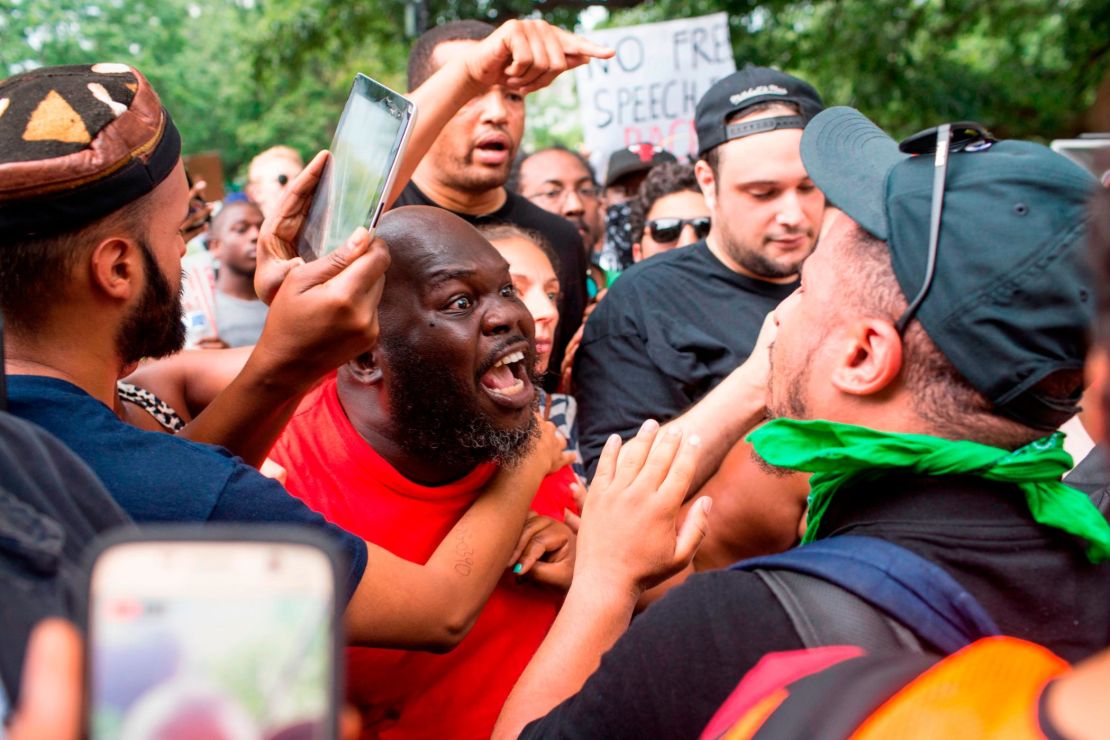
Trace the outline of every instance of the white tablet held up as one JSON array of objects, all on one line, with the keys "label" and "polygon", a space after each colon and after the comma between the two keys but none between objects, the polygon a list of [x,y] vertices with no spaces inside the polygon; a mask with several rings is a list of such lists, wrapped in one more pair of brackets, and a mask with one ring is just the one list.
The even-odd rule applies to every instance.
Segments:
[{"label": "white tablet held up", "polygon": [[365,75],[357,74],[332,141],[331,152],[309,210],[307,221],[298,238],[298,253],[308,262],[339,248],[358,226],[365,226],[373,232],[384,205],[384,200],[391,187],[410,132],[415,113],[414,103]]}]

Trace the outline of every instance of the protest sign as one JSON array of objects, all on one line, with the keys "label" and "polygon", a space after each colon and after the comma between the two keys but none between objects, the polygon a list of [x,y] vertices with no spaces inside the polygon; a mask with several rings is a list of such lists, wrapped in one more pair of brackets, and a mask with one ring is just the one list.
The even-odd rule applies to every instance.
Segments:
[{"label": "protest sign", "polygon": [[735,71],[726,12],[700,17],[596,31],[588,37],[615,50],[615,57],[608,60],[594,60],[575,71],[583,124],[584,141],[592,162],[599,171],[611,152],[621,147],[644,142],[658,144],[682,159],[697,150],[693,119],[697,101],[714,82]]}]

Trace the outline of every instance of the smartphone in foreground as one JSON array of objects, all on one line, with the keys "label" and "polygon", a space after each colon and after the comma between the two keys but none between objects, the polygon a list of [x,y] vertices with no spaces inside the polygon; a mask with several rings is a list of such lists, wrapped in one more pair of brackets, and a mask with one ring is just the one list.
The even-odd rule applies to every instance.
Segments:
[{"label": "smartphone in foreground", "polygon": [[308,262],[338,249],[358,226],[365,226],[372,231],[385,204],[384,200],[392,186],[414,119],[415,105],[409,100],[365,75],[358,74],[342,113],[330,149],[331,155],[326,165],[309,210],[306,223],[298,238],[298,254]]},{"label": "smartphone in foreground", "polygon": [[219,533],[206,529],[136,530],[112,537],[100,547],[90,570],[87,641],[89,735],[95,739],[232,738],[330,739],[336,736],[339,648],[336,559],[329,545],[305,533],[252,526]]}]

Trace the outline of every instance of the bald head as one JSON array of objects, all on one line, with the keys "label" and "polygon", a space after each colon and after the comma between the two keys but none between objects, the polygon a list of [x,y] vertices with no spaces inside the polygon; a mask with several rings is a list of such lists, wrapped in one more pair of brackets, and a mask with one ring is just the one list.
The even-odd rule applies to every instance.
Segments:
[{"label": "bald head", "polygon": [[443,209],[428,207],[403,207],[385,214],[376,233],[390,247],[391,259],[379,308],[380,342],[373,352],[348,365],[341,377],[340,401],[364,437],[389,445],[396,454],[382,453],[396,466],[424,480],[455,479],[480,462],[491,460],[511,461],[521,451],[535,424],[532,408],[535,396],[530,374],[535,362],[533,319],[515,293],[506,261],[469,223]]},{"label": "bald head", "polygon": [[502,257],[472,225],[454,214],[440,208],[424,206],[409,206],[391,210],[383,216],[375,233],[389,245],[392,262],[386,276],[386,283],[381,304],[383,318],[398,302],[408,300],[448,277],[480,270],[504,270],[507,275],[508,266]]}]

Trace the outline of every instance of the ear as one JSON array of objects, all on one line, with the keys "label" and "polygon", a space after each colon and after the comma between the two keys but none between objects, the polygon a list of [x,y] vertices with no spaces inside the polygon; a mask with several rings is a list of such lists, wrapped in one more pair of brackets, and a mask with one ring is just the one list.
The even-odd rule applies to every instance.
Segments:
[{"label": "ear", "polygon": [[716,184],[714,175],[712,170],[705,160],[699,159],[694,165],[695,177],[705,199],[708,207],[711,211],[716,211]]},{"label": "ear", "polygon": [[903,358],[903,347],[901,338],[891,322],[875,318],[859,319],[849,326],[835,351],[840,352],[830,380],[839,391],[850,395],[865,396],[876,394],[889,387],[899,375]]},{"label": "ear", "polygon": [[636,242],[632,244],[631,251],[634,263],[643,260],[642,251],[642,246],[640,242]]},{"label": "ear", "polygon": [[1107,426],[1107,416],[1110,412],[1110,354],[1106,348],[1096,345],[1088,355],[1085,371],[1086,381],[1088,385],[1083,397],[1083,410],[1080,417],[1085,429],[1096,443],[1106,442]]},{"label": "ear", "polygon": [[207,245],[207,250],[208,254],[214,257],[218,257],[219,255],[221,243],[219,239],[210,236]]},{"label": "ear", "polygon": [[383,378],[382,370],[378,362],[378,350],[373,350],[362,354],[347,363],[347,369],[352,379],[365,385],[373,385],[381,383]]},{"label": "ear", "polygon": [[92,251],[89,262],[90,281],[93,287],[115,300],[126,301],[141,291],[143,278],[143,258],[140,251],[142,249],[135,240],[123,237],[110,237],[99,243]]}]

